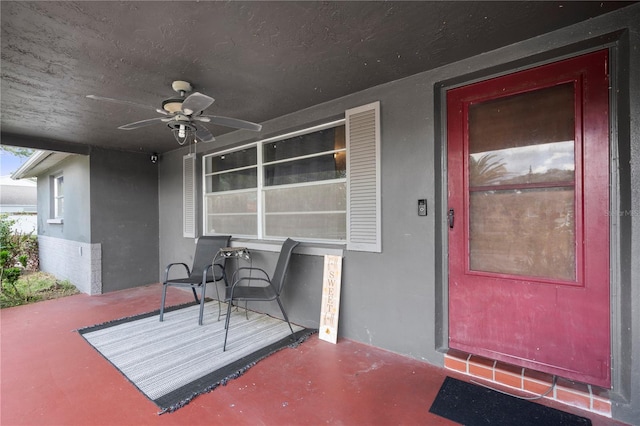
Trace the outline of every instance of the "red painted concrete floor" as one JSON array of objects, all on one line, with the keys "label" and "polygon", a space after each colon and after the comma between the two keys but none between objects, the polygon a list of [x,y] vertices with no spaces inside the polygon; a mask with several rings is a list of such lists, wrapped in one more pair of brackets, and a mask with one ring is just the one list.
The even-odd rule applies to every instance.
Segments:
[{"label": "red painted concrete floor", "polygon": [[[161,289],[159,284],[97,296],[78,295],[0,311],[1,351],[0,423],[4,426],[19,425],[280,425],[433,425],[454,423],[429,413],[429,408],[446,375],[461,376],[413,359],[344,339],[336,345],[321,341],[315,336],[295,349],[285,349],[262,361],[239,378],[195,399],[188,405],[174,413],[157,415],[158,409],[80,337],[77,328],[158,309]],[[619,424],[603,417],[576,409],[554,406],[590,418],[595,426]],[[168,304],[176,304],[192,301],[192,294],[170,288]]]}]

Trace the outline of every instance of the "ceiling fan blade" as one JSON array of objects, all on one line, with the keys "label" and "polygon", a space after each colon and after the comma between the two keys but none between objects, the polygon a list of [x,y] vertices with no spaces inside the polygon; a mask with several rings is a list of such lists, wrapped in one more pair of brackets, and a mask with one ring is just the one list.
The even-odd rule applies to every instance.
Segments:
[{"label": "ceiling fan blade", "polygon": [[155,118],[143,120],[131,123],[124,125],[118,127],[118,129],[125,130],[132,130],[136,129],[157,123],[164,122],[162,121],[166,119],[163,117],[157,117],[159,118]]},{"label": "ceiling fan blade", "polygon": [[238,119],[220,116],[204,115],[200,117],[210,118],[210,123],[238,129],[244,129],[254,131],[259,131],[263,128],[260,124]]},{"label": "ceiling fan blade", "polygon": [[202,94],[198,92],[195,92],[187,97],[182,104],[182,112],[187,115],[189,115],[203,111],[211,105],[214,101],[214,99],[206,95]]},{"label": "ceiling fan blade", "polygon": [[92,99],[102,101],[106,101],[119,104],[137,107],[140,108],[149,109],[154,111],[158,111],[155,107],[144,105],[129,101],[110,98],[93,95],[88,95],[85,97]]},{"label": "ceiling fan blade", "polygon": [[206,143],[214,141],[215,139],[214,137],[208,129],[203,126],[204,125],[199,124],[195,133],[196,138],[202,142]]}]

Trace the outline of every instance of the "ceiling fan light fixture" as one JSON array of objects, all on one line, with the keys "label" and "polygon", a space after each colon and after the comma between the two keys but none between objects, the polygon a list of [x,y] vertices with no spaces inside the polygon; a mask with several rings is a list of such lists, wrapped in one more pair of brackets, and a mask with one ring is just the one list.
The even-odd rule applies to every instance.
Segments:
[{"label": "ceiling fan light fixture", "polygon": [[162,108],[166,111],[173,114],[180,112],[182,108],[182,104],[184,100],[183,98],[170,98],[165,100],[164,100],[162,104]]},{"label": "ceiling fan light fixture", "polygon": [[196,127],[191,124],[187,121],[179,120],[175,120],[177,121],[172,121],[167,124],[171,130],[176,140],[180,145],[184,145],[191,137],[195,138]]}]

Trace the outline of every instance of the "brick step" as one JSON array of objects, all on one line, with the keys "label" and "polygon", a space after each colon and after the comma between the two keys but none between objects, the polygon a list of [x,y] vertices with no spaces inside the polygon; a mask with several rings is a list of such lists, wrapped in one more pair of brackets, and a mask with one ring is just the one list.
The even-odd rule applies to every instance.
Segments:
[{"label": "brick step", "polygon": [[[462,373],[466,375],[486,380],[506,387],[524,392],[532,396],[544,394],[551,386],[553,382],[552,375],[469,354],[451,349],[445,356],[445,368]],[[611,404],[607,390],[596,386],[581,383],[558,377],[553,391],[542,398],[556,401],[567,405],[580,408],[604,416],[611,417]]]}]

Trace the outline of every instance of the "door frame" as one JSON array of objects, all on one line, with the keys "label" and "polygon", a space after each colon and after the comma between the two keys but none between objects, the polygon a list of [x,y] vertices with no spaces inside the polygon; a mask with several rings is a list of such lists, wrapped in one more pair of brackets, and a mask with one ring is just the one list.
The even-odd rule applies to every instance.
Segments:
[{"label": "door frame", "polygon": [[609,49],[609,73],[611,86],[609,104],[610,129],[609,133],[610,195],[610,259],[611,387],[609,394],[612,400],[628,401],[631,393],[631,336],[628,328],[631,315],[631,261],[620,256],[624,253],[631,253],[631,238],[624,230],[631,230],[631,219],[625,212],[631,211],[631,181],[629,168],[621,163],[630,159],[631,143],[629,124],[621,118],[629,116],[628,64],[622,60],[628,61],[619,51],[629,51],[629,36],[623,32],[614,32],[599,37],[501,64],[491,64],[487,67],[439,81],[434,86],[434,179],[435,201],[439,207],[434,209],[435,221],[435,297],[436,307],[434,325],[436,350],[444,355],[448,350],[449,327],[448,322],[448,253],[449,249],[447,217],[448,205],[447,159],[447,110],[446,95],[448,90],[543,65],[604,49]]}]

